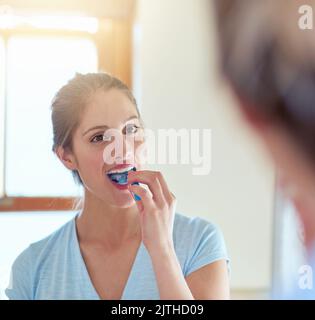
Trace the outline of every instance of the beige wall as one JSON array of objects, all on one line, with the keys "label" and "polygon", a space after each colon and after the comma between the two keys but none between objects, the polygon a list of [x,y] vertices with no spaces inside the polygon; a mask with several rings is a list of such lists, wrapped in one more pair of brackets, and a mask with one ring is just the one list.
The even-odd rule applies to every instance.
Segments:
[{"label": "beige wall", "polygon": [[29,11],[31,13],[37,12],[44,13],[48,12],[50,14],[54,12],[69,14],[70,13],[88,15],[86,16],[104,17],[111,18],[109,17],[122,18],[128,16],[131,10],[133,9],[135,0],[65,0],[55,0],[51,1],[35,0],[0,0],[0,6],[11,7],[14,13],[24,13]]},{"label": "beige wall", "polygon": [[178,199],[177,211],[193,216],[201,216],[221,225],[232,261],[231,283],[234,289],[255,291],[260,292],[270,286],[271,278],[273,188],[274,173],[256,140],[247,129],[243,127],[232,105],[232,100],[223,87],[219,85],[216,72],[216,51],[213,27],[213,20],[207,0],[139,0],[136,20],[141,31],[141,47],[135,60],[138,64],[135,68],[142,73],[135,84],[144,119],[148,127],[155,129],[162,128],[212,128],[212,170],[208,176],[192,176],[191,171],[192,166],[159,166],[166,177],[170,187]]}]

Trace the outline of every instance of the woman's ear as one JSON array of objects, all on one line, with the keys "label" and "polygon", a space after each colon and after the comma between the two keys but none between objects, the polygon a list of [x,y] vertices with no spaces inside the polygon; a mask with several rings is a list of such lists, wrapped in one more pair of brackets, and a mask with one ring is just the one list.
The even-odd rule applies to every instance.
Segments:
[{"label": "woman's ear", "polygon": [[56,154],[65,167],[69,169],[70,170],[76,170],[77,168],[77,164],[74,156],[72,152],[69,151],[71,150],[66,149],[61,146],[57,146],[55,150]]}]

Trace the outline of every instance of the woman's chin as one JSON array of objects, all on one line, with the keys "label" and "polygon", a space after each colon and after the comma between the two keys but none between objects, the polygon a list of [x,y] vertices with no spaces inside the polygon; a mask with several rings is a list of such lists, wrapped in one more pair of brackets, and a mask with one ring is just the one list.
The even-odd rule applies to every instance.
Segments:
[{"label": "woman's chin", "polygon": [[115,194],[113,198],[113,204],[116,206],[123,208],[127,208],[133,206],[135,203],[135,201],[131,194],[127,189],[126,191],[122,191],[118,193],[120,194]]},{"label": "woman's chin", "polygon": [[112,182],[109,182],[105,187],[107,190],[110,189],[111,196],[112,200],[111,199],[112,205],[123,208],[127,208],[134,205],[135,201],[129,190],[128,191],[127,186],[121,185],[117,185]]}]

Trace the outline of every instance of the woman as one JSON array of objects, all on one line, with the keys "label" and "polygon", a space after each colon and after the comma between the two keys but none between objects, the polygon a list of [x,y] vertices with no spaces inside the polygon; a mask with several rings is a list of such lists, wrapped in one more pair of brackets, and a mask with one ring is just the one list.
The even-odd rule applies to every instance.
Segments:
[{"label": "woman", "polygon": [[[315,2],[311,1],[312,6],[302,6],[303,2],[296,0],[289,1],[283,0],[246,1],[242,0],[217,0],[215,3],[220,49],[222,71],[237,99],[239,108],[247,124],[260,138],[274,161],[278,173],[279,185],[294,205],[304,227],[305,243],[308,254],[309,263],[315,268],[315,41],[314,28],[307,30],[302,27],[308,22],[304,19],[313,19],[312,15],[307,17],[307,13],[315,9]],[[315,298],[315,290],[302,290],[296,282],[296,292],[293,297]]]},{"label": "woman", "polygon": [[[176,199],[169,189],[161,173],[142,169],[141,153],[134,152],[144,144],[143,125],[136,102],[132,94],[120,80],[106,73],[78,74],[56,94],[52,106],[52,118],[54,138],[53,149],[60,160],[73,174],[75,178],[84,188],[84,199],[82,208],[74,218],[46,238],[32,244],[19,255],[12,268],[12,280],[6,294],[11,299],[224,299],[229,298],[227,258],[223,236],[218,228],[204,219],[197,217],[191,218],[175,212]],[[123,138],[124,148],[122,159],[115,156],[113,164],[106,160],[105,149],[112,140],[107,134],[108,130],[115,130]],[[117,174],[125,175],[127,182],[119,183]],[[132,147],[129,138],[136,138]],[[135,195],[141,197],[135,202]]]}]

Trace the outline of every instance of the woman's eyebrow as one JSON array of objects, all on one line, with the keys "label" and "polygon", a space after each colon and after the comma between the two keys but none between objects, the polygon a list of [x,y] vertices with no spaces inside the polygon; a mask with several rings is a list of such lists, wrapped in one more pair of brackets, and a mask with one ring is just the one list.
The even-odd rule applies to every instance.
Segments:
[{"label": "woman's eyebrow", "polygon": [[124,121],[124,123],[130,120],[134,119],[138,119],[138,116],[136,115],[132,115],[134,116],[131,116]]},{"label": "woman's eyebrow", "polygon": [[[89,132],[93,130],[100,129],[110,128],[106,125],[99,125],[94,127],[93,127],[89,129],[83,133],[83,136],[87,134]],[[136,115],[134,115],[130,117],[125,120],[124,123],[132,119],[137,118],[139,117]]]},{"label": "woman's eyebrow", "polygon": [[104,125],[98,125],[100,126],[96,126],[89,129],[83,133],[83,136],[87,134],[89,132],[97,129],[101,129],[110,128],[108,126]]}]

